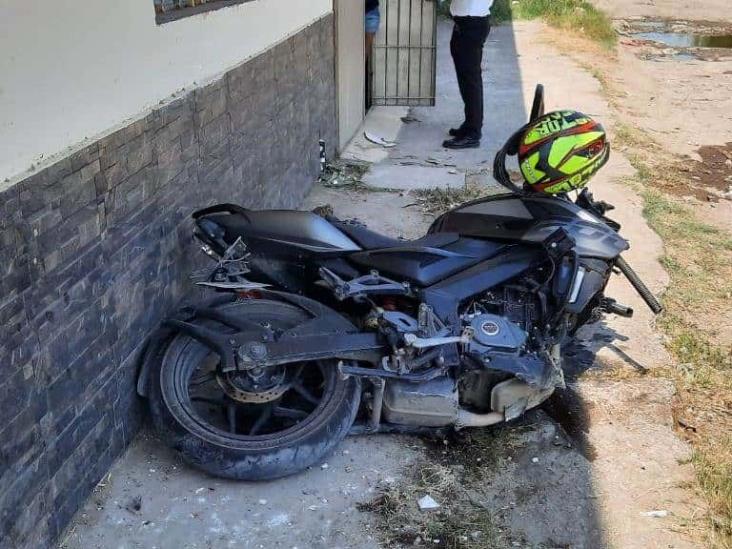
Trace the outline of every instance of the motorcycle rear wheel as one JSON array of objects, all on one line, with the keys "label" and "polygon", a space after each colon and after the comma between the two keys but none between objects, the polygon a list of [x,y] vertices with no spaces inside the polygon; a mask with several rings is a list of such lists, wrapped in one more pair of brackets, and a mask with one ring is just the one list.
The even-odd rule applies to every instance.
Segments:
[{"label": "motorcycle rear wheel", "polygon": [[[223,388],[221,374],[216,372],[217,357],[204,345],[188,336],[178,334],[162,349],[150,372],[150,393],[149,406],[154,425],[172,447],[190,464],[215,476],[241,480],[267,480],[294,474],[316,464],[329,455],[347,434],[355,419],[360,401],[360,381],[354,377],[343,380],[333,362],[305,363],[287,366],[286,378],[292,387],[277,399],[261,405],[237,402]],[[225,304],[227,311],[250,321],[269,325],[275,330],[287,330],[307,320],[308,316],[300,308],[281,302],[262,299]],[[206,377],[207,368],[214,372],[211,381],[197,381]],[[199,386],[205,386],[206,392],[200,394]],[[216,412],[217,404],[221,406],[220,413]]]}]

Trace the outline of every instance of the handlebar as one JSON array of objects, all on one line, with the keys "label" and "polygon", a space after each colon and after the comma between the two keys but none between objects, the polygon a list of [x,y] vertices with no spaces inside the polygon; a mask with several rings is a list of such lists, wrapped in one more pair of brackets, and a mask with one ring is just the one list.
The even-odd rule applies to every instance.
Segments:
[{"label": "handlebar", "polygon": [[622,257],[618,256],[616,260],[616,266],[618,267],[645,302],[654,314],[659,314],[663,311],[663,307],[635,272]]}]

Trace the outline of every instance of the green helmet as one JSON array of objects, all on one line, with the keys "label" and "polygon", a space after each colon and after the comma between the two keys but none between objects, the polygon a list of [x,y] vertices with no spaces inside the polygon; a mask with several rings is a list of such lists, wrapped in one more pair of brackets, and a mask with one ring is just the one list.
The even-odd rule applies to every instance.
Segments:
[{"label": "green helmet", "polygon": [[536,191],[551,194],[560,194],[585,187],[591,178],[608,161],[610,148],[603,126],[588,116],[575,111],[556,111],[542,116],[525,127],[518,146],[518,159],[521,172],[528,187]]}]

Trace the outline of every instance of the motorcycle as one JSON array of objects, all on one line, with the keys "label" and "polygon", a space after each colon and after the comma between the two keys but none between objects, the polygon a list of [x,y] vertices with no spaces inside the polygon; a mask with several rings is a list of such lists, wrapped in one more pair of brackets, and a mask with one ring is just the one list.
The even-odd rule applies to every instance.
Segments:
[{"label": "motorcycle", "polygon": [[[424,237],[409,242],[379,234],[360,224],[310,212],[286,210],[251,211],[233,204],[221,204],[194,212],[195,236],[216,265],[199,285],[213,290],[211,300],[179,310],[148,342],[137,387],[147,399],[156,430],[191,464],[215,476],[248,480],[272,479],[295,473],[321,462],[347,434],[416,433],[489,426],[514,419],[545,401],[563,382],[561,347],[577,330],[609,313],[629,317],[633,310],[604,295],[609,278],[617,270],[626,276],[655,314],[662,307],[620,255],[630,246],[619,234],[620,226],[605,215],[613,206],[596,200],[586,188],[574,199],[529,192],[513,185],[504,164],[511,143],[496,155],[493,174],[507,192],[466,203],[438,217]],[[531,120],[543,115],[543,89],[538,86]]]}]

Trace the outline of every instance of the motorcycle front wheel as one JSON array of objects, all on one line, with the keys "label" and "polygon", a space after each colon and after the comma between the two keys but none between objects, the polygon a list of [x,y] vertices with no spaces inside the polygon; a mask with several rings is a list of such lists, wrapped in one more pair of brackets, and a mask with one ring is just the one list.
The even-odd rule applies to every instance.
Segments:
[{"label": "motorcycle front wheel", "polygon": [[[330,453],[347,434],[355,419],[360,401],[360,382],[355,378],[342,379],[333,361],[302,362],[251,372],[223,374],[218,370],[219,358],[209,348],[188,336],[179,333],[162,349],[150,372],[150,410],[154,425],[170,445],[190,464],[215,476],[243,480],[267,480],[286,476],[303,470],[318,463]],[[267,325],[276,332],[288,330],[307,320],[308,316],[300,308],[281,302],[262,299],[225,304],[226,312],[262,325]]]}]

